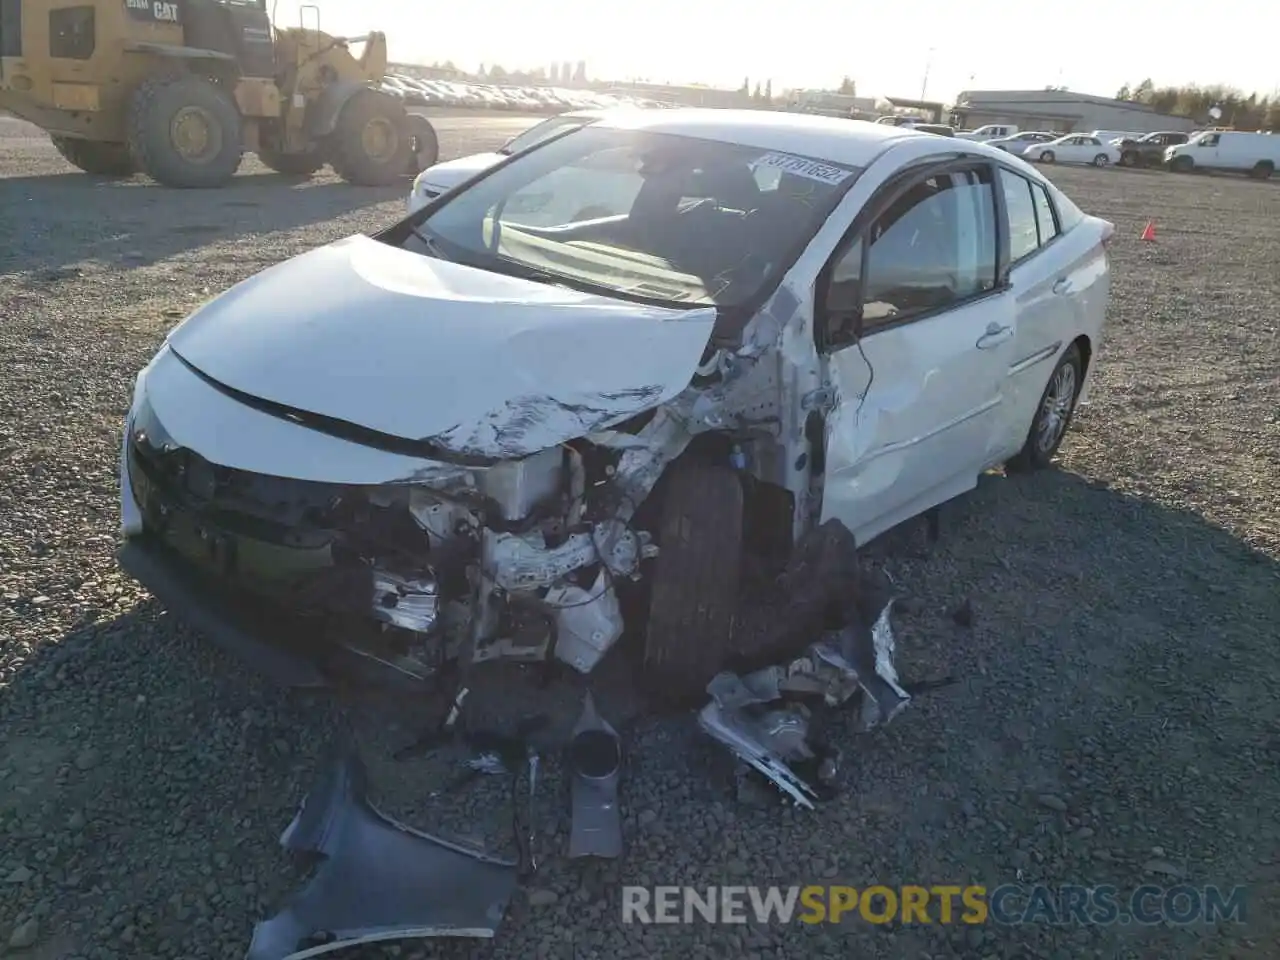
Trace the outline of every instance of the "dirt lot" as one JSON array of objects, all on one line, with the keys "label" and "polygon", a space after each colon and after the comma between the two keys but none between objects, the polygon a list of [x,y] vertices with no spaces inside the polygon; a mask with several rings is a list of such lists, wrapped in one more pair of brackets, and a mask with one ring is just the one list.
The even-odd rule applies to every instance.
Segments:
[{"label": "dirt lot", "polygon": [[[1061,169],[1052,173],[1085,209],[1115,221],[1113,309],[1092,402],[1067,441],[1059,470],[1016,481],[994,476],[943,512],[943,541],[929,549],[914,525],[874,546],[910,600],[898,622],[904,675],[960,677],[962,683],[921,700],[893,726],[855,744],[840,800],[812,815],[736,804],[687,717],[641,718],[628,729],[627,856],[619,865],[585,870],[563,860],[568,813],[555,763],[541,795],[543,875],[514,901],[495,943],[445,945],[444,956],[541,957],[1255,957],[1274,956],[1280,900],[1280,672],[1275,663],[1280,617],[1280,197],[1276,184],[1155,173]],[[114,563],[118,435],[134,377],[168,329],[203,299],[265,266],[329,240],[392,222],[403,191],[356,189],[326,178],[299,187],[251,165],[231,190],[175,193],[144,182],[106,183],[73,172],[27,128],[0,120],[0,343],[4,358],[0,419],[0,951],[12,936],[22,957],[242,957],[251,931],[305,875],[275,845],[334,733],[353,732],[365,748],[379,801],[417,826],[510,849],[507,785],[496,778],[436,801],[425,797],[443,774],[437,762],[389,760],[428,714],[421,705],[284,695],[201,641],[119,574]],[[1246,923],[1206,927],[881,925],[643,927],[619,923],[620,884],[1025,884],[1250,886]],[[443,120],[444,156],[493,146],[529,120]],[[606,709],[619,722],[635,711],[621,678],[605,673]],[[546,695],[571,712],[581,691],[566,684]],[[973,625],[958,627],[949,612],[968,597]],[[362,955],[427,956],[420,945]],[[1156,222],[1156,243],[1137,240],[1147,220]]]}]

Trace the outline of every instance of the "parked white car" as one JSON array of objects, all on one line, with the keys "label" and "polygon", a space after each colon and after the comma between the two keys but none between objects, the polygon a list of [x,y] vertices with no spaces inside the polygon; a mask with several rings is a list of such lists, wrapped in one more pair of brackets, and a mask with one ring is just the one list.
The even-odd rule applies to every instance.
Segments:
[{"label": "parked white car", "polygon": [[971,131],[963,131],[955,133],[957,138],[980,142],[984,142],[1011,137],[1018,132],[1018,126],[1009,124],[988,124]]},{"label": "parked white car", "polygon": [[995,147],[1009,153],[1021,155],[1027,147],[1038,144],[1047,143],[1059,139],[1061,134],[1053,132],[1031,131],[1023,131],[1013,135],[985,141],[989,146]]},{"label": "parked white car", "polygon": [[1029,146],[1022,151],[1022,157],[1042,163],[1088,164],[1099,167],[1104,167],[1119,162],[1121,151],[1118,146],[1106,143],[1091,135],[1069,134],[1054,140]]},{"label": "parked white car", "polygon": [[1280,167],[1280,134],[1233,131],[1203,131],[1191,137],[1186,143],[1168,147],[1165,152],[1165,164],[1174,172],[1189,172],[1195,169],[1214,170],[1228,172],[1244,172],[1257,179],[1269,179]]},{"label": "parked white car", "polygon": [[[1052,461],[1092,375],[1109,298],[1108,222],[1086,214],[1030,165],[986,145],[841,119],[771,112],[681,109],[619,112],[527,149],[375,236],[354,235],[277,264],[211,300],[178,326],[137,379],[121,451],[122,565],[176,613],[291,682],[315,682],[315,660],[376,666],[414,683],[450,657],[557,659],[588,673],[624,632],[619,592],[636,589],[647,677],[667,693],[698,694],[732,655],[747,523],[765,541],[785,546],[830,518],[842,522],[860,543],[972,488],[988,467],[1042,468]],[[589,173],[608,170],[631,179],[633,203],[616,215],[558,224],[527,212],[527,198],[556,194],[547,204],[564,211],[592,202]]]},{"label": "parked white car", "polygon": [[603,111],[575,111],[554,116],[536,124],[508,141],[496,151],[469,155],[436,164],[419,173],[413,183],[406,204],[406,213],[412,214],[430,201],[511,155],[568,129],[588,124],[606,115]]}]

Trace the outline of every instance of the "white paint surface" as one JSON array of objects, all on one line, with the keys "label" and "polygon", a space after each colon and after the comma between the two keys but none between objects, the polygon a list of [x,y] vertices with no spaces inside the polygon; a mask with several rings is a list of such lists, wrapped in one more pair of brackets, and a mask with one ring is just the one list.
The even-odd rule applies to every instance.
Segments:
[{"label": "white paint surface", "polygon": [[688,385],[710,336],[715,314],[713,309],[681,310],[646,306],[483,271],[401,250],[360,235],[306,253],[254,276],[210,302],[172,332],[169,345],[185,360],[223,386],[307,412],[332,417],[400,438],[429,439],[451,452],[519,457],[578,436],[671,399]]}]

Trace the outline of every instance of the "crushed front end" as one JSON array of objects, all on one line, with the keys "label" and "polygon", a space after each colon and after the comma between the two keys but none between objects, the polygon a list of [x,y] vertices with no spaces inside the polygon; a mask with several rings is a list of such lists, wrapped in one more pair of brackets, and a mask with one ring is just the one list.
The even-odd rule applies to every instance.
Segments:
[{"label": "crushed front end", "polygon": [[[412,477],[376,482],[326,482],[217,465],[169,431],[141,377],[122,449],[123,566],[171,609],[240,654],[253,644],[260,665],[300,686],[309,668],[274,670],[262,660],[285,653],[320,664],[322,674],[361,668],[411,681],[427,679],[449,659],[538,661],[553,656],[583,673],[591,671],[624,632],[617,583],[639,577],[640,562],[654,551],[647,533],[631,528],[635,509],[690,438],[680,419],[663,409],[640,414],[593,439],[564,442],[531,455],[478,466],[419,462]],[[171,354],[162,354],[155,366],[162,396],[175,376],[192,377]],[[309,434],[308,427],[249,410],[264,426]],[[328,467],[351,443],[321,437],[337,454],[312,453]]]}]

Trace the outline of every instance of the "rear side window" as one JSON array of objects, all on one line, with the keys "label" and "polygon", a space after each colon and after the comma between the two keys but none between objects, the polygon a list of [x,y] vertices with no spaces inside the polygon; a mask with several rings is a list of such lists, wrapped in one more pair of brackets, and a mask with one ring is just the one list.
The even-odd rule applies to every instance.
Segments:
[{"label": "rear side window", "polygon": [[1031,183],[1037,220],[1039,236],[1039,244],[1043,246],[1058,236],[1061,231],[1057,219],[1053,205],[1046,189],[1041,184]]},{"label": "rear side window", "polygon": [[1037,222],[1037,211],[1031,190],[1033,186],[1029,180],[1008,170],[1000,169],[1000,178],[1009,224],[1010,262],[1014,263],[1036,251],[1039,245],[1039,232]]}]

